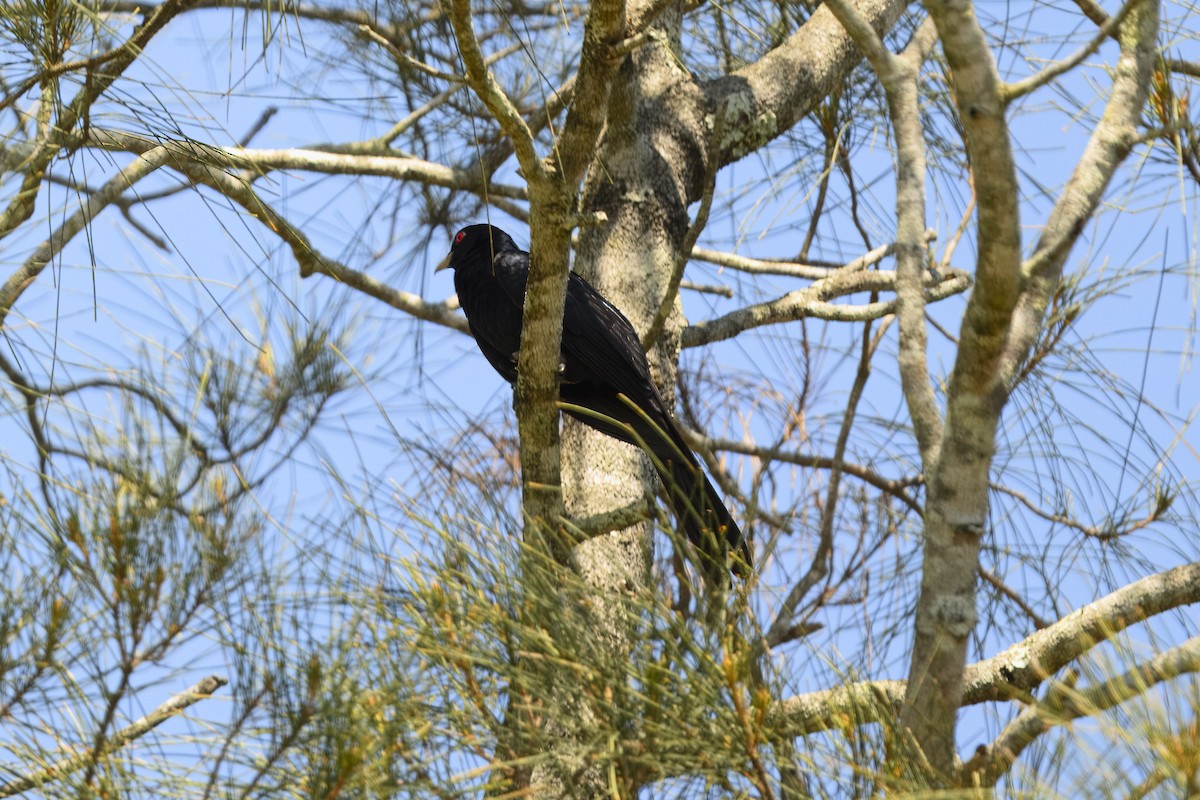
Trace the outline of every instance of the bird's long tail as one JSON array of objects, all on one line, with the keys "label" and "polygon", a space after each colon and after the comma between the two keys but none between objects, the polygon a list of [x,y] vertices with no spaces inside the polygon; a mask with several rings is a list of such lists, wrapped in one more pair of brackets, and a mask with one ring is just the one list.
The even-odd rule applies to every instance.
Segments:
[{"label": "bird's long tail", "polygon": [[[565,402],[563,410],[603,433],[642,448],[650,455],[655,469],[667,490],[668,497],[682,530],[699,552],[704,572],[724,584],[727,566],[740,576],[747,574],[752,564],[749,544],[724,503],[721,495],[709,480],[684,438],[677,422],[668,415],[638,408],[622,396],[601,403],[591,394],[588,409]],[[727,554],[733,554],[732,560],[727,562]]]},{"label": "bird's long tail", "polygon": [[[689,449],[680,453],[678,445],[683,442],[671,442],[669,448],[660,444],[652,449],[655,468],[664,484],[681,527],[688,538],[696,547],[703,561],[702,567],[707,574],[721,577],[728,566],[735,574],[745,577],[751,565],[751,557],[748,543],[724,503],[721,494],[713,485]],[[681,441],[683,436],[677,431],[672,431]],[[731,554],[733,558],[727,561],[726,554]]]}]

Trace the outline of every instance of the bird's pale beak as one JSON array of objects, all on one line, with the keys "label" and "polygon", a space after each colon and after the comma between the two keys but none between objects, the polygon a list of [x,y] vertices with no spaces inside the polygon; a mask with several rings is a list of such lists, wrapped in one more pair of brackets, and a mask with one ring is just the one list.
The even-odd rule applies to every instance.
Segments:
[{"label": "bird's pale beak", "polygon": [[449,267],[453,253],[449,252],[435,267],[434,272],[439,272]]}]

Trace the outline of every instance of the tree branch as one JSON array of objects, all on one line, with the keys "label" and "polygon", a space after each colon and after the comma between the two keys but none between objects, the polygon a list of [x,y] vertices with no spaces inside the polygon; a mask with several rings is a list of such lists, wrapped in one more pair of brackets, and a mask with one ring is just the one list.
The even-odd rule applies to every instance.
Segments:
[{"label": "tree branch", "polygon": [[[375,27],[379,24],[378,16],[362,9],[286,0],[197,0],[191,6],[193,10],[223,8],[293,16],[299,18],[350,26],[369,24]],[[99,12],[135,14],[150,14],[157,10],[158,5],[141,3],[136,0],[103,0],[98,7]],[[385,33],[394,38],[418,24],[439,20],[442,16],[441,10],[435,7],[423,13],[414,21],[406,20],[387,29]]]},{"label": "tree branch", "polygon": [[[710,109],[717,110],[725,103],[726,124],[720,159],[722,166],[734,162],[790,129],[819,103],[861,58],[859,51],[828,8],[822,6],[789,38],[758,60],[727,76],[711,81],[704,86]],[[862,15],[878,33],[889,30],[907,7],[907,0],[862,0],[856,5]]]},{"label": "tree branch", "polygon": [[888,58],[891,68],[881,75],[887,94],[897,149],[897,208],[896,304],[899,327],[898,363],[903,390],[924,466],[928,469],[937,461],[942,443],[943,421],[928,368],[925,317],[926,296],[922,289],[922,279],[926,266],[926,249],[919,237],[925,223],[926,209],[925,189],[926,169],[924,133],[920,117],[918,82],[921,67],[936,41],[936,28],[931,17],[926,17],[901,56]]},{"label": "tree branch", "polygon": [[1142,518],[1130,521],[1128,517],[1099,526],[1085,524],[1076,518],[1063,514],[1047,511],[1036,504],[1024,493],[998,483],[991,483],[991,489],[1013,498],[1039,517],[1049,522],[1063,526],[1100,541],[1112,541],[1144,528],[1160,519],[1170,506],[1169,502],[1158,502],[1153,509]]},{"label": "tree branch", "polygon": [[[976,571],[980,541],[988,518],[988,475],[995,448],[995,432],[1008,389],[997,366],[1021,289],[1018,187],[1009,132],[995,62],[971,0],[925,0],[925,7],[935,23],[952,76],[954,95],[978,198],[978,250],[974,288],[967,303],[958,349],[946,392],[946,410],[942,435],[934,442],[927,427],[921,447],[928,481],[922,573],[908,673],[909,686],[899,724],[916,748],[901,747],[892,755],[903,760],[921,753],[933,770],[925,778],[934,786],[949,780],[955,772],[955,719],[960,703],[967,644],[976,622]],[[928,382],[927,374],[913,375],[910,367],[924,355],[915,352],[915,342],[909,353],[910,373],[904,385],[915,401],[912,411],[929,424],[930,400],[925,388],[914,385],[917,379]],[[909,316],[911,325],[925,324]]]},{"label": "tree branch", "polygon": [[10,311],[25,289],[29,287],[66,244],[87,227],[104,208],[113,203],[130,187],[168,162],[171,153],[165,147],[154,147],[141,154],[88,197],[81,207],[57,228],[50,235],[0,287],[0,329],[4,325]]},{"label": "tree branch", "polygon": [[[1195,562],[1137,580],[1034,633],[1000,653],[966,668],[962,705],[1009,700],[1016,696],[1028,696],[1051,675],[1072,663],[1089,650],[1131,626],[1171,610],[1200,602],[1200,562]],[[847,714],[858,725],[887,718],[883,711],[900,707],[905,695],[905,681],[865,681],[781,700],[768,712],[768,722],[778,726],[782,736],[800,736],[842,725]]]},{"label": "tree branch", "polygon": [[1002,379],[1009,380],[1017,374],[1036,336],[1053,292],[1060,279],[1066,258],[1084,228],[1084,223],[1094,214],[1115,171],[1128,155],[1137,141],[1138,122],[1147,98],[1157,55],[1158,6],[1154,0],[1131,0],[1127,15],[1118,32],[1121,51],[1113,76],[1112,93],[1104,112],[1068,182],[1053,208],[1031,257],[1021,265],[1021,275],[1029,284],[1013,314],[1013,332],[1004,351]]},{"label": "tree branch", "polygon": [[579,68],[574,86],[574,94],[560,135],[555,144],[551,166],[561,171],[561,179],[566,186],[577,187],[594,155],[596,141],[607,118],[610,84],[620,61],[612,55],[612,48],[625,37],[625,0],[592,0],[585,23]]},{"label": "tree branch", "polygon": [[532,132],[515,106],[489,70],[474,31],[469,0],[448,0],[450,17],[459,51],[464,63],[467,82],[494,117],[512,143],[521,167],[528,182],[544,178],[544,169],[537,155]]},{"label": "tree branch", "polygon": [[[826,497],[821,516],[818,543],[807,571],[789,590],[765,636],[766,646],[774,646],[786,640],[799,604],[815,586],[827,577],[833,551],[834,525],[841,477],[844,471],[844,456],[855,417],[870,371],[870,363],[880,338],[886,328],[886,323],[875,338],[871,337],[871,323],[867,322],[864,327],[860,358],[854,381],[851,388],[836,442],[826,490]],[[825,0],[830,3],[841,0]]]},{"label": "tree branch", "polygon": [[[18,167],[26,173],[21,187],[0,216],[0,239],[5,238],[32,215],[37,192],[54,156],[71,136],[77,123],[86,116],[92,105],[145,49],[149,42],[170,20],[190,7],[197,0],[165,0],[134,30],[126,41],[109,52],[102,61],[108,67],[102,71],[88,72],[89,78],[67,106],[62,107],[53,127],[44,138],[40,137],[32,151]],[[10,94],[0,104],[1,110],[30,89],[26,88]],[[38,73],[32,85],[44,80],[43,86],[49,86],[45,73]],[[48,114],[52,104],[42,103]]]},{"label": "tree branch", "polygon": [[[729,452],[746,455],[766,461],[776,461],[816,469],[832,469],[834,464],[833,457],[804,454],[775,447],[763,447],[736,440],[711,437],[691,429],[684,429],[685,437],[692,446],[702,450]],[[841,471],[897,498],[918,515],[923,513],[921,506],[905,490],[923,484],[923,478],[919,475],[906,479],[889,479],[861,464],[843,461],[841,465]]]},{"label": "tree branch", "polygon": [[[777,299],[738,310],[712,320],[701,322],[684,329],[681,340],[682,347],[695,347],[729,339],[755,327],[810,318],[838,321],[863,321],[880,318],[895,312],[896,300],[856,305],[834,304],[831,300],[860,292],[893,290],[897,273],[886,271],[855,272],[843,269],[803,289],[794,291]],[[955,271],[950,274],[926,277],[925,284],[929,302],[934,302],[967,290],[971,285],[971,277],[963,272]]]},{"label": "tree branch", "polygon": [[[752,274],[763,274],[784,276],[815,280],[826,278],[835,270],[851,271],[864,269],[877,263],[896,252],[896,244],[888,244],[874,249],[854,260],[845,264],[832,264],[802,263],[771,259],[757,259],[727,252],[698,247],[692,248],[692,259]],[[927,230],[922,237],[927,244],[938,237],[935,231]]]},{"label": "tree branch", "polygon": [[1014,590],[1003,582],[1001,578],[979,564],[976,573],[1005,597],[1017,606],[1033,623],[1037,629],[1044,629],[1051,624],[1043,618]]},{"label": "tree branch", "polygon": [[1046,679],[1094,647],[1133,625],[1175,608],[1200,602],[1200,561],[1142,578],[1074,612],[1001,652],[968,668],[964,680],[964,703],[973,703],[1008,699],[1015,693],[1027,694]]},{"label": "tree branch", "polygon": [[1114,33],[1132,7],[1142,0],[1129,0],[1114,16],[1106,17],[1091,40],[1069,57],[1055,61],[1048,67],[1015,83],[1009,83],[1002,87],[1003,101],[1008,104],[1044,86],[1077,66],[1096,51],[1104,41]]},{"label": "tree branch", "polygon": [[926,166],[924,135],[919,112],[918,80],[921,66],[936,41],[937,33],[932,17],[925,18],[901,56],[894,56],[867,22],[847,0],[829,0],[828,5],[866,56],[885,89],[890,118],[896,142],[896,207],[897,227],[896,258],[896,311],[899,322],[900,342],[898,361],[902,385],[923,463],[928,471],[936,462],[942,439],[942,419],[928,370],[922,277],[926,263],[926,248],[923,240],[926,212],[925,194]]},{"label": "tree branch", "polygon": [[1193,637],[1182,644],[1158,655],[1126,672],[1099,685],[1078,690],[1066,683],[1052,685],[1044,701],[1029,705],[1014,719],[986,749],[982,749],[963,766],[964,777],[974,785],[994,786],[1008,771],[1019,756],[1045,732],[1080,718],[1094,716],[1129,700],[1143,695],[1154,686],[1184,674],[1200,672],[1200,637]]},{"label": "tree branch", "polygon": [[526,190],[522,187],[485,182],[479,174],[415,158],[341,153],[302,148],[272,149],[226,148],[180,140],[154,139],[116,130],[92,128],[83,144],[114,150],[141,153],[158,146],[166,147],[176,156],[195,162],[226,169],[244,170],[257,177],[275,170],[300,170],[325,174],[352,175],[375,175],[470,191],[485,197],[492,195],[514,199],[526,199]]},{"label": "tree branch", "polygon": [[[466,320],[455,312],[455,306],[448,302],[432,303],[416,295],[395,289],[316,250],[306,235],[261,199],[246,179],[213,165],[207,156],[209,148],[199,149],[178,142],[160,146],[168,155],[163,160],[194,182],[208,186],[243,207],[288,245],[298,265],[302,278],[323,273],[419,319],[432,322],[463,332],[468,332]],[[92,130],[92,137],[99,146],[123,150],[140,150],[147,140],[127,134],[102,130]],[[0,303],[5,296],[0,292]]]},{"label": "tree branch", "polygon": [[46,784],[96,761],[140,737],[193,704],[209,697],[219,688],[227,684],[227,680],[221,676],[213,675],[202,680],[192,687],[170,698],[151,712],[106,739],[97,751],[89,750],[62,760],[33,775],[16,779],[0,785],[0,797],[9,797]]}]

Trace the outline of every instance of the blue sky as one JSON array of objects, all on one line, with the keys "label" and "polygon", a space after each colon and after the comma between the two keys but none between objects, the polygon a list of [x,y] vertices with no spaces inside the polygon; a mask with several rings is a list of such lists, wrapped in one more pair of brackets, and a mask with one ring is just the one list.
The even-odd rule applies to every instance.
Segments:
[{"label": "blue sky", "polygon": [[[292,256],[254,220],[208,191],[185,191],[130,213],[168,244],[154,247],[112,208],[106,211],[23,297],[9,320],[10,347],[32,373],[68,379],[150,366],[151,374],[178,376],[189,342],[250,362],[284,352],[287,326],[322,323],[345,332],[338,353],[355,377],[307,445],[257,494],[282,548],[302,552],[320,541],[310,521],[350,515],[347,492],[393,521],[419,505],[425,462],[401,441],[459,442],[475,420],[512,422],[509,390],[466,337],[416,320],[321,277],[300,280]],[[1200,385],[1193,359],[1198,289],[1196,187],[1181,170],[1150,160],[1143,149],[1124,166],[1104,208],[1068,260],[1069,272],[1119,280],[1119,291],[1096,302],[1067,335],[1062,359],[1047,382],[1014,397],[1005,414],[1000,456],[1004,480],[1049,506],[1060,503],[1091,524],[1144,513],[1154,479],[1171,488],[1200,481],[1200,437],[1187,424],[1197,407]],[[252,145],[282,147],[375,136],[391,123],[384,104],[340,57],[342,43],[306,27],[303,38],[288,26],[264,49],[254,17],[244,31],[241,13],[205,10],[172,25],[120,89],[124,107],[108,105],[96,124],[129,129],[154,118],[161,133],[169,131],[168,114],[195,137],[227,146],[243,136],[269,103],[277,109]],[[305,231],[322,251],[401,289],[438,301],[453,292],[449,276],[430,273],[449,245],[445,235],[408,234],[422,209],[403,206],[391,181],[276,173],[258,185],[264,196]],[[1051,619],[1132,577],[1200,557],[1194,528],[1155,525],[1127,543],[1096,544],[997,503],[998,536],[984,564],[1035,599],[1047,594],[1030,562],[1052,563],[1060,601],[1037,609]],[[715,215],[700,243],[758,257],[793,257],[806,226],[817,150],[794,167],[799,144],[782,141],[721,173]],[[1087,114],[1099,112],[1090,80],[1104,88],[1108,45],[1062,85],[1030,96],[1011,115],[1025,202],[1022,212],[1028,243],[1083,147]],[[805,375],[796,368],[801,326],[791,323],[683,356],[685,366],[705,365],[706,377],[750,374],[764,399],[798,394]],[[916,462],[895,375],[895,329],[885,341],[862,408],[863,434],[852,443],[851,456],[894,478],[913,473]],[[859,327],[809,323],[817,383],[799,450],[829,452],[853,371]],[[1069,24],[1081,40],[1091,31],[1068,9],[1040,5],[980,4],[990,35],[1024,41],[1026,55],[1053,57],[1074,48],[1052,41]],[[890,240],[893,212],[887,132],[880,124],[857,132],[852,147],[864,223],[875,247]],[[869,653],[859,632],[864,617],[897,615],[896,598],[876,597],[869,603],[829,609],[823,621],[848,633],[834,640],[834,671],[852,667],[899,678],[900,652]],[[14,269],[75,201],[59,186],[39,196],[36,226],[0,252],[0,268]],[[937,172],[929,180],[929,226],[939,231],[938,257],[962,215],[967,191],[961,183]],[[850,222],[844,202],[832,208],[815,241],[812,257],[845,262],[866,250]],[[736,287],[740,303],[773,297],[803,285],[783,277],[750,281],[734,272],[693,263],[688,279]],[[810,520],[797,519],[796,535],[782,544],[761,600],[766,612],[811,550]],[[81,153],[53,168],[96,185],[129,157]],[[36,459],[18,416],[0,420],[0,453],[31,470]],[[113,398],[96,394],[78,398],[77,415],[106,429],[120,411]],[[689,319],[703,319],[732,309],[736,302],[688,292],[683,299]],[[823,486],[823,476],[795,469],[778,489],[784,502]],[[874,568],[911,571],[915,532],[911,531]],[[931,330],[931,365],[935,380],[948,373],[954,350],[948,339]],[[964,300],[954,297],[929,311],[950,334],[956,334]],[[1010,628],[980,628],[984,655],[1012,641]],[[1165,34],[1182,58],[1197,56],[1183,22]],[[818,688],[831,673],[797,666],[796,688]],[[766,440],[777,421],[755,408],[748,430]],[[143,192],[174,188],[178,178],[166,170],[138,185]],[[739,407],[726,407],[714,422],[736,438]],[[1007,54],[999,66],[1012,78],[1029,74],[1029,64]],[[951,266],[970,270],[973,247],[968,233]],[[976,743],[989,723],[964,724],[964,744]],[[1189,492],[1177,501],[1185,519],[1200,512]],[[1154,449],[1170,445],[1172,462],[1159,466]],[[522,245],[529,235],[518,223],[504,224]],[[1117,390],[1118,384],[1144,391],[1144,403]],[[393,548],[383,524],[372,546]],[[354,112],[366,99],[374,104],[367,120]],[[16,471],[8,481],[27,482],[32,472]],[[184,383],[170,390],[186,404]],[[223,660],[211,652],[203,671]],[[477,436],[462,447],[487,448]],[[1008,13],[1007,28],[989,17]]]}]

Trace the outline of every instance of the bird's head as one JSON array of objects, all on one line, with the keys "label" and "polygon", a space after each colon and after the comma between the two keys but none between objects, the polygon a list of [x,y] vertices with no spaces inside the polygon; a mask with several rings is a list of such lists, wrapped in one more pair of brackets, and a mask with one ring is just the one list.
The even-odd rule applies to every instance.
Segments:
[{"label": "bird's head", "polygon": [[440,271],[446,268],[457,269],[476,265],[491,264],[496,253],[518,249],[513,239],[501,229],[487,224],[477,224],[463,228],[454,236],[450,252],[436,267],[434,271]]}]

